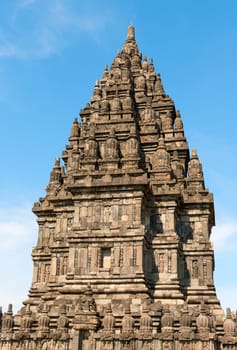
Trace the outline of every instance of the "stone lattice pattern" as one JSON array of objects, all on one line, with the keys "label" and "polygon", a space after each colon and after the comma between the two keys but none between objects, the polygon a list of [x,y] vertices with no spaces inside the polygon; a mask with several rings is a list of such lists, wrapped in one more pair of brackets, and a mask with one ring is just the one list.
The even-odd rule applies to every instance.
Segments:
[{"label": "stone lattice pattern", "polygon": [[2,318],[0,349],[5,350],[17,349],[118,350],[160,349],[164,350],[195,349],[201,350],[236,349],[236,316],[229,311],[224,315],[217,298],[213,281],[214,257],[210,237],[211,229],[214,224],[214,210],[212,194],[205,188],[202,166],[194,149],[189,157],[189,149],[184,133],[182,120],[171,99],[165,92],[159,75],[155,71],[153,63],[139,52],[135,39],[134,28],[130,25],[123,49],[119,51],[110,68],[105,67],[101,80],[96,82],[91,100],[80,113],[82,123],[74,119],[68,144],[62,156],[65,165],[60,165],[60,158],[56,159],[46,191],[46,196],[34,204],[33,211],[38,216],[39,231],[37,244],[32,253],[34,265],[33,278],[28,298],[19,312],[13,317],[11,305]]}]

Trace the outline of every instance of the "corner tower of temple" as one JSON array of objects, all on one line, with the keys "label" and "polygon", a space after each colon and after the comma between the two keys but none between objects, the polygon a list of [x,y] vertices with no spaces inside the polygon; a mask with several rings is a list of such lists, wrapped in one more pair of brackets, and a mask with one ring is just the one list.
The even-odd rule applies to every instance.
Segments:
[{"label": "corner tower of temple", "polygon": [[200,350],[237,349],[236,321],[229,309],[225,318],[216,294],[213,278],[214,264],[213,248],[210,241],[211,229],[215,223],[213,197],[205,186],[202,166],[195,149],[190,152],[184,133],[182,119],[172,100],[164,91],[160,75],[156,73],[152,59],[148,60],[138,49],[133,26],[129,26],[125,43],[112,62],[110,68],[106,65],[100,80],[96,80],[90,101],[80,112],[80,120],[74,120],[66,149],[62,152],[62,159],[56,158],[46,190],[46,195],[34,204],[33,211],[37,216],[39,228],[37,243],[32,252],[34,266],[32,283],[28,297],[17,314],[13,315],[11,305],[2,317],[2,329],[0,341],[0,350],[27,349],[106,350],[118,350],[122,349],[141,350],[163,349],[167,350],[184,349]]}]

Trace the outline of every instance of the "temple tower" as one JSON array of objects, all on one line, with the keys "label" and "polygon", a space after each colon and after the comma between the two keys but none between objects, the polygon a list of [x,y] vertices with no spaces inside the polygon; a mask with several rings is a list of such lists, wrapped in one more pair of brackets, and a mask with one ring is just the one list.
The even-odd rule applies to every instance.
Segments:
[{"label": "temple tower", "polygon": [[14,317],[10,308],[3,316],[0,349],[50,349],[85,350],[154,349],[236,349],[236,323],[229,310],[225,322],[223,312],[216,294],[213,280],[214,256],[210,240],[211,228],[215,223],[213,197],[205,186],[202,166],[195,149],[190,152],[185,136],[181,116],[170,97],[165,93],[160,76],[155,70],[152,59],[148,61],[139,51],[136,43],[134,27],[129,26],[125,43],[112,62],[110,69],[105,66],[101,79],[96,81],[90,102],[80,112],[80,121],[75,119],[72,126],[68,144],[62,154],[62,159],[56,158],[46,190],[46,195],[34,204],[33,211],[37,216],[39,228],[38,241],[32,252],[34,267],[32,283],[28,298],[19,312]]}]

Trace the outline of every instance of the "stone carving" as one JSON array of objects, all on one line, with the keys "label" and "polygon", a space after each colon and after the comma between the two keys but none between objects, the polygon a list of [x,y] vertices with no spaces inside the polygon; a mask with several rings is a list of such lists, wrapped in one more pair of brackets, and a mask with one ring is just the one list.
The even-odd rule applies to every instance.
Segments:
[{"label": "stone carving", "polygon": [[60,314],[57,320],[57,327],[59,331],[63,332],[67,332],[69,324],[69,321],[66,315],[66,306],[64,305],[62,305],[60,309]]},{"label": "stone carving", "polygon": [[173,125],[172,113],[169,111],[168,111],[164,119],[163,118],[162,127],[163,130],[172,129]]},{"label": "stone carving", "polygon": [[178,152],[174,150],[173,155],[171,162],[171,166],[174,174],[177,179],[180,180],[184,179],[184,167],[179,158]]},{"label": "stone carving", "polygon": [[151,57],[149,64],[148,70],[150,74],[154,73],[155,71],[155,69],[153,64],[153,60]]},{"label": "stone carving", "polygon": [[129,90],[127,94],[127,95],[123,101],[123,110],[126,111],[132,111],[132,107],[133,105],[132,100],[129,94]]},{"label": "stone carving", "polygon": [[93,293],[91,289],[90,285],[88,285],[86,290],[83,295],[80,296],[78,300],[78,309],[86,312],[91,311],[93,312],[96,311],[96,305],[95,301],[93,297]]},{"label": "stone carving", "polygon": [[13,319],[12,304],[9,304],[7,312],[3,315],[2,322],[2,330],[5,332],[11,332],[13,327],[14,321]]},{"label": "stone carving", "polygon": [[194,179],[198,178],[202,178],[203,176],[202,167],[200,163],[195,149],[193,149],[191,159],[188,165],[188,168],[189,178],[194,178]]},{"label": "stone carving", "polygon": [[48,315],[48,308],[46,304],[43,304],[42,310],[38,320],[38,329],[43,332],[47,332],[49,331],[49,327],[50,319]]},{"label": "stone carving", "polygon": [[153,109],[148,105],[144,110],[141,115],[142,120],[144,123],[149,122],[150,122],[154,121],[155,117],[155,113]]},{"label": "stone carving", "polygon": [[95,140],[92,135],[88,140],[85,146],[85,150],[84,148],[85,154],[85,158],[88,159],[95,159],[97,158],[98,146],[96,140]]},{"label": "stone carving", "polygon": [[122,109],[122,103],[119,97],[117,96],[119,95],[115,95],[115,96],[111,103],[111,111],[114,112],[120,112]]},{"label": "stone carving", "polygon": [[116,138],[114,129],[111,129],[110,135],[108,137],[105,143],[104,156],[105,159],[114,159],[118,158],[118,143]]},{"label": "stone carving", "polygon": [[148,70],[148,64],[146,55],[145,55],[143,60],[142,63],[142,68],[146,73]]},{"label": "stone carving", "polygon": [[[131,127],[130,132],[130,134],[126,142],[121,148],[122,153],[125,158],[137,158],[139,155],[139,142],[136,133],[135,127]],[[132,164],[133,166],[135,165],[133,164]]]},{"label": "stone carving", "polygon": [[109,112],[110,110],[110,105],[108,100],[107,99],[106,93],[104,90],[103,99],[101,101],[101,111],[105,113]]},{"label": "stone carving", "polygon": [[28,332],[30,331],[33,320],[31,316],[31,313],[30,306],[31,305],[27,304],[26,308],[21,321],[21,330]]},{"label": "stone carving", "polygon": [[136,80],[136,81],[135,85],[137,89],[141,90],[145,90],[146,85],[145,78],[143,75],[140,75]]},{"label": "stone carving", "polygon": [[150,333],[152,329],[152,319],[148,312],[148,309],[146,305],[144,305],[143,310],[143,312],[140,319],[140,332],[141,332],[145,335],[151,334]]},{"label": "stone carving", "polygon": [[103,331],[106,333],[112,334],[114,333],[115,325],[115,319],[112,313],[111,306],[110,304],[109,304],[106,310],[106,313],[103,320]]},{"label": "stone carving", "polygon": [[[192,326],[192,317],[189,311],[187,304],[185,303],[182,308],[181,313],[180,319],[180,323],[179,334],[180,332],[179,339],[185,340],[194,338],[193,337]],[[189,346],[191,345],[189,343],[185,343],[187,348]]]},{"label": "stone carving", "polygon": [[225,319],[223,324],[224,332],[225,337],[232,337],[236,335],[236,324],[232,318],[231,311],[229,308],[227,308],[226,313],[226,319]]},{"label": "stone carving", "polygon": [[134,328],[134,320],[130,313],[130,307],[126,307],[124,312],[125,314],[122,320],[122,331],[123,333],[127,333],[129,334],[133,332]]},{"label": "stone carving", "polygon": [[182,350],[235,350],[237,345],[236,315],[228,310],[225,318],[215,291],[213,280],[214,259],[210,236],[215,220],[212,194],[205,188],[202,166],[194,149],[189,159],[189,148],[184,133],[182,119],[173,102],[164,91],[160,75],[156,73],[152,59],[148,62],[146,56],[142,56],[136,43],[134,27],[129,26],[125,44],[115,57],[110,68],[105,67],[100,82],[96,81],[90,102],[80,112],[82,123],[75,119],[71,128],[68,145],[62,155],[63,165],[57,157],[45,193],[33,207],[39,225],[38,240],[32,252],[34,268],[31,288],[22,308],[14,316],[10,305],[7,312],[1,313],[0,350],[72,350],[76,349],[117,350],[125,349],[134,350]]},{"label": "stone carving", "polygon": [[78,138],[80,135],[80,123],[79,123],[77,118],[75,118],[73,123],[72,125],[71,132],[71,136],[69,137],[74,138]]},{"label": "stone carving", "polygon": [[163,96],[165,95],[163,87],[160,76],[160,74],[157,74],[157,78],[155,84],[155,94],[159,96]]},{"label": "stone carving", "polygon": [[210,325],[209,318],[206,311],[205,303],[203,301],[200,306],[200,313],[196,320],[197,327],[199,332],[202,333],[210,332],[209,331]]},{"label": "stone carving", "polygon": [[58,156],[55,161],[55,163],[53,169],[50,174],[50,180],[49,191],[52,187],[52,189],[56,189],[59,188],[62,183],[62,170],[60,164],[60,159]]},{"label": "stone carving", "polygon": [[173,330],[173,322],[174,322],[172,313],[170,312],[169,305],[165,305],[163,309],[163,316],[161,318],[161,328],[162,332],[172,332]]},{"label": "stone carving", "polygon": [[100,107],[100,103],[97,102],[100,101],[102,93],[101,95],[101,89],[99,85],[99,81],[97,80],[96,80],[93,93],[92,101],[94,109],[96,109]]},{"label": "stone carving", "polygon": [[190,328],[192,324],[192,319],[189,313],[189,312],[187,304],[184,304],[182,310],[180,320],[180,327],[185,328]]},{"label": "stone carving", "polygon": [[170,160],[170,156],[166,149],[164,141],[165,140],[161,137],[159,141],[159,145],[156,151],[153,155],[151,161],[153,171],[154,170],[159,170],[164,168],[166,169],[170,169],[170,164],[171,166]]},{"label": "stone carving", "polygon": [[162,345],[163,345],[162,348],[164,350],[172,350],[172,343],[169,341],[164,341]]},{"label": "stone carving", "polygon": [[193,278],[197,278],[199,277],[199,273],[198,262],[196,259],[192,261],[192,276]]},{"label": "stone carving", "polygon": [[175,128],[178,129],[183,129],[183,124],[181,118],[180,113],[178,110],[176,113],[175,124]]},{"label": "stone carving", "polygon": [[191,350],[193,348],[192,345],[192,344],[185,342],[184,341],[181,345],[181,349],[184,350]]}]

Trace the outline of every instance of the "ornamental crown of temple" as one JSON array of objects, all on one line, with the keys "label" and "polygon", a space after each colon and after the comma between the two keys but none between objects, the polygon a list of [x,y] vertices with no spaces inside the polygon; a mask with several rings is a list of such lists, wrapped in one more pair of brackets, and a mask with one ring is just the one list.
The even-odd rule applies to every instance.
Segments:
[{"label": "ornamental crown of temple", "polygon": [[75,119],[72,126],[68,144],[62,154],[63,166],[60,158],[56,158],[45,194],[33,207],[39,225],[38,240],[32,252],[34,268],[32,282],[28,296],[20,310],[13,316],[12,305],[1,316],[0,350],[26,349],[106,350],[151,350],[155,348],[166,350],[212,350],[237,348],[236,315],[229,308],[225,316],[216,294],[213,278],[214,264],[214,252],[210,241],[211,229],[215,223],[213,196],[205,186],[202,167],[195,148],[191,153],[185,137],[181,115],[163,88],[160,75],[156,73],[152,59],[148,61],[138,50],[133,26],[129,26],[125,43],[122,50],[118,52],[109,69],[106,64],[100,81],[96,81],[90,102],[80,112],[81,122]]}]

